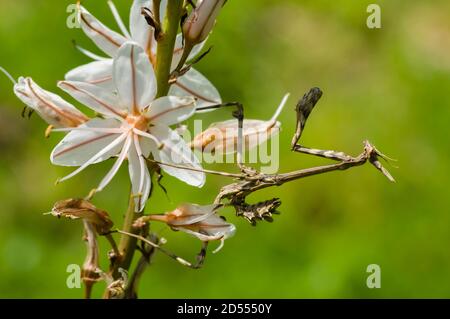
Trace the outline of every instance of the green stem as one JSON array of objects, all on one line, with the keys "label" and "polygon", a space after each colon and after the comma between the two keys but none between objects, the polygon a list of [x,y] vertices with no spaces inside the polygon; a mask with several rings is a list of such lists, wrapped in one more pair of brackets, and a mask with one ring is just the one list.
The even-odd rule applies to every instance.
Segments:
[{"label": "green stem", "polygon": [[[156,72],[157,84],[158,88],[157,97],[167,96],[170,87],[169,80],[171,72],[171,68],[173,55],[178,29],[183,7],[184,0],[169,0],[167,6],[165,19],[163,23],[162,31],[158,40],[157,53]],[[118,271],[119,267],[127,271],[129,271],[137,245],[137,237],[123,235],[119,243],[118,250],[120,254],[118,261],[112,267],[111,272],[114,279],[119,277]],[[134,229],[133,222],[142,215],[139,213],[135,213],[135,206],[134,202],[135,198],[131,194],[127,211],[122,229],[125,233],[129,233],[137,235],[138,230]],[[105,297],[109,296],[106,292]]]},{"label": "green stem", "polygon": [[169,81],[170,77],[172,61],[176,38],[183,8],[183,0],[170,0],[167,5],[166,14],[163,24],[161,37],[158,41],[157,52],[156,75],[158,88],[157,97],[167,96],[170,86]]},{"label": "green stem", "polygon": [[[120,240],[118,247],[116,247],[115,243],[110,234],[109,234],[107,238],[110,242],[116,255],[116,260],[112,264],[109,273],[115,280],[119,279],[122,276],[118,270],[121,268],[129,272],[133,257],[136,250],[137,242],[137,238],[133,238],[129,236],[123,235]],[[142,213],[135,213],[135,196],[130,190],[129,204],[125,216],[124,223],[122,228],[124,231],[132,233],[138,235],[140,232],[133,227],[134,221],[138,218],[142,216]],[[111,297],[107,288],[104,293],[103,298],[108,299]]]},{"label": "green stem", "polygon": [[[132,238],[129,236],[122,236],[119,245],[118,249],[121,255],[120,260],[119,266],[124,269],[128,271],[130,267],[134,254],[136,246],[137,240]],[[134,221],[142,214],[135,212],[135,196],[131,194],[129,199],[129,203],[124,222],[122,229],[131,233],[135,233],[133,226]],[[118,271],[116,268],[114,272]]]}]

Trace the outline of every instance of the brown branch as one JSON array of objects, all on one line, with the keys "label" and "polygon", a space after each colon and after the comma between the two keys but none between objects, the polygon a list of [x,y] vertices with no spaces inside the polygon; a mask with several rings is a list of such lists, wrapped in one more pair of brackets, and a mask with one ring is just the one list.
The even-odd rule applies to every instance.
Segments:
[{"label": "brown branch", "polygon": [[82,268],[82,272],[81,276],[85,287],[85,299],[90,299],[92,291],[93,285],[99,280],[99,276],[97,272],[99,265],[99,252],[98,245],[96,237],[96,232],[95,228],[93,224],[83,219],[85,234],[85,239],[87,247],[87,252],[85,261]]},{"label": "brown branch", "polygon": [[198,269],[202,267],[205,259],[208,243],[208,241],[202,242],[202,248],[200,252],[197,256],[197,260],[195,264],[192,263],[163,248],[158,244],[142,236],[120,230],[116,230],[116,232],[138,239],[163,253],[169,257],[173,259],[182,265],[194,269]]},{"label": "brown branch", "polygon": [[[144,243],[143,242],[142,246],[137,248],[142,254],[138,261],[133,273],[128,283],[125,293],[125,298],[130,299],[138,299],[138,288],[140,280],[143,274],[150,264],[151,260],[156,250],[157,249]],[[147,238],[151,241],[159,245],[159,238],[155,234],[149,233],[149,229],[148,224],[142,229],[143,237]]]},{"label": "brown branch", "polygon": [[251,175],[243,171],[242,181],[237,182],[224,186],[220,191],[215,200],[216,205],[220,203],[224,200],[229,200],[230,204],[234,207],[238,216],[242,216],[254,225],[257,220],[265,219],[271,221],[272,215],[280,204],[279,200],[275,199],[268,201],[250,205],[246,203],[246,197],[252,193],[259,190],[274,186],[279,186],[292,181],[311,176],[341,170],[346,170],[352,167],[360,166],[368,162],[376,168],[392,182],[395,182],[394,178],[382,165],[379,160],[380,157],[387,161],[390,159],[379,151],[368,141],[364,141],[364,150],[359,156],[353,157],[342,152],[338,152],[329,150],[321,150],[304,147],[298,144],[308,118],[312,110],[322,95],[322,91],[318,88],[312,88],[299,102],[296,107],[297,118],[296,129],[291,144],[292,150],[298,152],[339,161],[339,163],[335,164],[309,168],[281,174],[257,174]]},{"label": "brown branch", "polygon": [[256,191],[269,187],[276,186],[280,186],[288,182],[311,176],[325,173],[333,171],[343,170],[362,165],[368,161],[384,174],[390,181],[395,182],[394,178],[389,173],[380,163],[377,158],[383,156],[376,148],[367,141],[366,140],[364,150],[359,156],[345,160],[340,163],[304,169],[287,173],[277,174],[259,174],[255,176],[248,177],[243,181],[228,185],[222,188],[219,194],[216,198],[215,203],[219,203],[224,199],[229,199],[233,202],[238,203],[244,201],[246,196]]}]

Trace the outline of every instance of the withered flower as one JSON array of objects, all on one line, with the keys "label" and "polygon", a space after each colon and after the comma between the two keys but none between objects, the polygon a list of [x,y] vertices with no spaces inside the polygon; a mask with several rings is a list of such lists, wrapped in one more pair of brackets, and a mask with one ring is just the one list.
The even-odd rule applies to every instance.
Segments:
[{"label": "withered flower", "polygon": [[173,211],[165,214],[144,216],[136,221],[135,226],[141,226],[149,221],[160,221],[165,223],[174,230],[178,231],[182,231],[192,235],[205,242],[210,241],[220,240],[221,244],[214,252],[214,253],[220,250],[223,246],[224,240],[233,236],[236,230],[235,226],[225,221],[223,218],[216,215],[217,209],[221,207],[221,205],[212,205],[202,206],[194,204],[182,204]]},{"label": "withered flower", "polygon": [[57,202],[52,209],[51,214],[59,218],[63,217],[71,219],[82,219],[92,224],[95,228],[98,234],[102,235],[107,233],[112,229],[113,223],[109,217],[108,213],[96,207],[88,201],[83,199],[65,199]]},{"label": "withered flower", "polygon": [[113,223],[109,217],[108,213],[95,207],[93,204],[86,200],[82,199],[67,199],[56,202],[50,214],[59,218],[63,217],[71,219],[82,219],[85,233],[84,238],[86,242],[87,250],[85,261],[83,265],[81,277],[85,285],[85,294],[86,298],[90,298],[93,285],[101,279],[99,273],[99,251],[97,239],[97,234],[101,235],[105,235],[109,233],[113,225]]}]

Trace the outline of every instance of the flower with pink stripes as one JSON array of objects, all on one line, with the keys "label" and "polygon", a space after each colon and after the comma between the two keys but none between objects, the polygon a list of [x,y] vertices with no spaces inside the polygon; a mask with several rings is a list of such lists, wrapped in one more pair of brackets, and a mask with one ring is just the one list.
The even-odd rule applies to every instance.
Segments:
[{"label": "flower with pink stripes", "polygon": [[[78,6],[78,17],[81,28],[85,33],[109,58],[102,57],[80,48],[83,53],[96,61],[78,67],[68,72],[65,77],[66,80],[84,82],[112,89],[114,85],[112,81],[113,58],[117,56],[118,51],[122,44],[128,41],[133,41],[140,45],[152,65],[156,66],[156,55],[157,43],[155,39],[153,27],[149,26],[141,13],[143,7],[153,10],[153,0],[134,0],[130,14],[130,33],[127,29],[112,1],[107,1],[122,34],[109,29],[82,6]],[[220,94],[210,81],[199,72],[192,68],[187,73],[179,77],[171,87],[169,95],[182,97],[191,96],[195,98],[197,103],[197,108],[218,104],[222,102]],[[182,57],[183,51],[183,37],[181,33],[177,36],[172,61],[172,71],[176,68]],[[160,10],[161,22],[164,18],[168,0],[162,0],[160,4]],[[203,46],[204,42],[193,48],[189,58],[192,58],[199,54]]]},{"label": "flower with pink stripes", "polygon": [[[170,126],[182,122],[194,114],[196,106],[195,101],[192,97],[183,97],[167,96],[155,99],[157,89],[155,76],[151,63],[141,46],[128,42],[118,49],[112,68],[113,91],[89,83],[76,81],[62,81],[57,85],[77,100],[102,116],[90,119],[55,94],[45,91],[39,87],[29,78],[25,79],[21,78],[15,86],[15,94],[30,107],[36,110],[48,122],[57,127],[54,131],[70,132],[51,152],[51,162],[56,165],[67,166],[79,166],[76,170],[59,181],[64,181],[74,176],[92,164],[106,160],[112,157],[117,157],[115,163],[96,189],[100,192],[111,180],[127,158],[133,193],[139,195],[136,199],[136,211],[142,211],[151,189],[151,179],[147,166],[146,159],[151,153],[156,161],[173,165],[171,166],[162,165],[162,169],[167,173],[193,186],[202,187],[205,181],[205,177],[198,160],[184,141]],[[175,168],[174,165],[189,167],[195,170]]]}]

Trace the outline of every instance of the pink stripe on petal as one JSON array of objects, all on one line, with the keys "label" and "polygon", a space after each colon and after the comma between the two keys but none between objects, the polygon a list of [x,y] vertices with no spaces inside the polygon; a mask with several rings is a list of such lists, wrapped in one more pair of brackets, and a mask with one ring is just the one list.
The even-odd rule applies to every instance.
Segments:
[{"label": "pink stripe on petal", "polygon": [[123,134],[120,136],[111,143],[101,150],[76,170],[70,174],[59,180],[59,182],[61,182],[70,178],[76,175],[83,170],[93,163],[104,154],[106,153],[124,141],[127,135]]},{"label": "pink stripe on petal", "polygon": [[72,146],[66,149],[64,149],[57,153],[53,154],[54,157],[57,157],[69,152],[70,152],[88,144],[92,143],[110,136],[115,135],[114,133],[106,133],[108,134],[101,135],[96,137],[82,142]]}]

